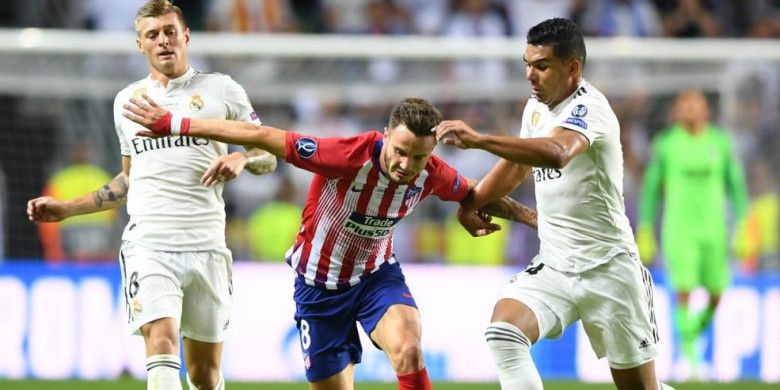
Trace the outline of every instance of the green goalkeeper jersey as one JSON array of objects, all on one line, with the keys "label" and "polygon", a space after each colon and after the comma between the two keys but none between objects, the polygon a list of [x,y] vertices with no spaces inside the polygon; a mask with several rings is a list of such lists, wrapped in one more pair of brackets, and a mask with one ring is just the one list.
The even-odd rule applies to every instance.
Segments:
[{"label": "green goalkeeper jersey", "polygon": [[722,129],[708,124],[701,133],[694,135],[688,132],[680,125],[675,125],[663,131],[653,142],[651,160],[646,172],[642,189],[639,214],[640,225],[653,226],[660,193],[663,189],[664,198],[663,227],[664,236],[675,235],[690,237],[722,236],[726,234],[726,197],[731,199],[735,220],[742,221],[746,213],[747,205],[747,192],[741,167],[735,156],[730,139]]}]

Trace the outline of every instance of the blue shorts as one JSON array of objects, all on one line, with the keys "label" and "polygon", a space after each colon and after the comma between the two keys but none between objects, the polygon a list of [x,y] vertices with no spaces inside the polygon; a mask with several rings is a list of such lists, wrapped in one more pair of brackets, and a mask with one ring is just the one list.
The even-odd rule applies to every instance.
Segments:
[{"label": "blue shorts", "polygon": [[388,308],[397,303],[417,308],[398,263],[385,265],[355,286],[344,290],[328,290],[308,285],[296,278],[294,297],[296,308],[295,316],[302,349],[307,380],[313,382],[324,380],[340,372],[350,363],[360,363],[362,348],[359,338],[356,322],[359,321],[364,331],[370,335]]}]

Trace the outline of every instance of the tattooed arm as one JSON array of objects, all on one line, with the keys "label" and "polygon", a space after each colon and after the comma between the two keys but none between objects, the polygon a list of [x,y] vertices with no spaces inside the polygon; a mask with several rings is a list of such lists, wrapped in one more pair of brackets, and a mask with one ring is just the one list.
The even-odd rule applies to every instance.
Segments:
[{"label": "tattooed arm", "polygon": [[72,216],[93,213],[118,207],[126,203],[129,183],[128,177],[130,165],[130,158],[123,155],[123,170],[112,181],[93,192],[68,201],[60,201],[48,196],[40,197],[30,200],[27,207],[28,219],[33,222],[58,222]]},{"label": "tattooed arm", "polygon": [[479,211],[485,214],[517,222],[522,223],[534,229],[537,229],[537,212],[508,196],[503,196],[503,197],[480,208]]}]

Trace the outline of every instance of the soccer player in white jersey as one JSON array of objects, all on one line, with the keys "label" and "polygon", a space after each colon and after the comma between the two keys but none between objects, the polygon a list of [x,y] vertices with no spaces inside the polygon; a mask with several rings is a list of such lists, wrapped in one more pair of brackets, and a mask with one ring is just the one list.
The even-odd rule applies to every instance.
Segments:
[{"label": "soccer player in white jersey", "polygon": [[444,121],[435,130],[438,139],[458,147],[483,149],[502,158],[475,187],[474,196],[457,210],[460,221],[474,236],[483,234],[480,226],[471,225],[474,211],[482,205],[507,194],[532,172],[536,190],[540,251],[525,271],[515,275],[501,293],[485,336],[496,361],[502,389],[542,390],[542,381],[528,350],[540,337],[555,338],[572,323],[580,319],[598,357],[607,357],[615,384],[620,389],[654,389],[666,386],[657,382],[654,366],[658,336],[653,309],[651,276],[639,261],[631,229],[624,210],[622,152],[617,119],[605,96],[581,77],[586,56],[584,41],[578,27],[569,20],[557,18],[544,21],[529,30],[524,58],[527,78],[531,83],[533,94],[524,109],[519,138],[480,134],[461,121]]},{"label": "soccer player in white jersey", "polygon": [[[392,236],[393,227],[428,195],[435,195],[443,200],[464,201],[474,184],[432,153],[436,142],[431,129],[440,122],[441,116],[431,104],[422,99],[407,99],[394,107],[384,134],[374,131],[346,138],[321,138],[240,122],[174,118],[158,105],[145,98],[132,99],[125,116],[153,130],[140,133],[150,136],[174,133],[195,135],[227,142],[260,147],[301,168],[315,173],[304,210],[301,229],[286,259],[296,273],[295,294],[296,316],[307,379],[314,390],[348,390],[354,387],[354,365],[360,362],[362,352],[356,322],[360,323],[373,342],[385,352],[395,369],[399,389],[416,390],[431,389],[421,350],[421,323],[415,302],[393,253]],[[528,224],[535,224],[535,213],[506,197],[490,204],[500,206],[497,213]],[[490,231],[498,229],[484,215],[470,214],[471,225]]]},{"label": "soccer player in white jersey", "polygon": [[119,256],[130,331],[145,337],[149,389],[181,389],[179,349],[179,336],[183,336],[183,349],[188,372],[187,381],[191,389],[223,389],[225,384],[220,371],[222,346],[232,307],[231,255],[225,244],[225,215],[221,181],[209,188],[199,180],[209,168],[220,176],[223,181],[232,179],[244,169],[256,174],[274,171],[276,164],[275,156],[259,149],[227,154],[227,144],[201,138],[182,136],[153,139],[135,136],[141,127],[122,117],[122,104],[133,96],[147,94],[156,98],[167,108],[181,116],[228,119],[260,124],[242,87],[226,75],[201,73],[189,66],[187,56],[190,34],[180,9],[166,0],[150,0],[139,9],[135,22],[138,49],[148,59],[150,75],[120,91],[115,100],[115,126],[120,142],[123,169],[112,182],[92,193],[70,201],[60,202],[48,197],[33,199],[27,204],[30,221],[49,222],[117,207],[126,202],[130,219],[124,233]]}]

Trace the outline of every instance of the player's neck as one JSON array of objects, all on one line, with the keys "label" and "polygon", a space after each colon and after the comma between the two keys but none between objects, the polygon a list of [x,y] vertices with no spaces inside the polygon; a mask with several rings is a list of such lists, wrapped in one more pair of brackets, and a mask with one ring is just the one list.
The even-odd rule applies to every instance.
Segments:
[{"label": "player's neck", "polygon": [[557,99],[547,104],[549,110],[553,110],[556,107],[562,102],[569,98],[573,94],[574,94],[579,87],[581,81],[581,77],[577,77],[572,81],[564,94]]},{"label": "player's neck", "polygon": [[160,82],[166,88],[169,82],[169,81],[180,77],[184,75],[189,69],[189,66],[186,62],[182,65],[177,67],[169,72],[167,71],[161,71],[153,67],[150,68],[151,79]]}]

